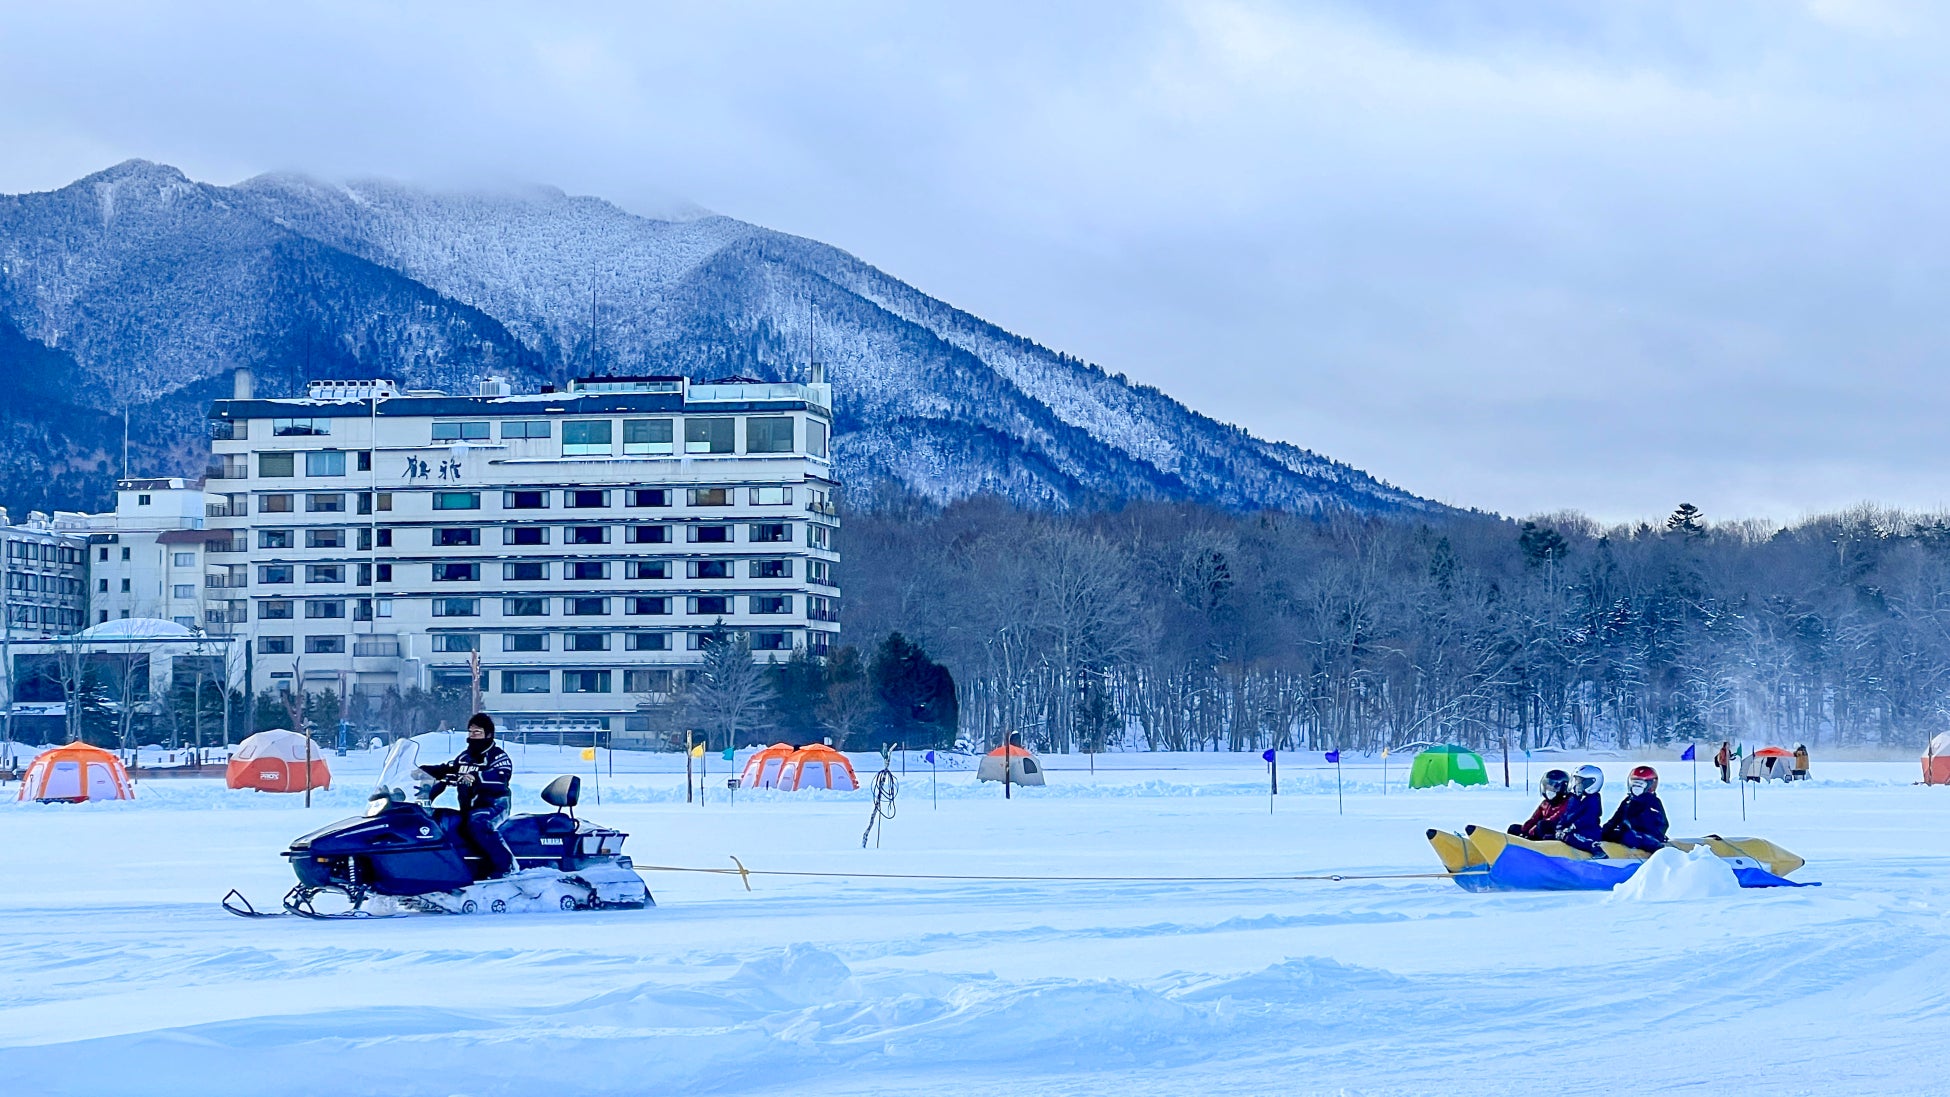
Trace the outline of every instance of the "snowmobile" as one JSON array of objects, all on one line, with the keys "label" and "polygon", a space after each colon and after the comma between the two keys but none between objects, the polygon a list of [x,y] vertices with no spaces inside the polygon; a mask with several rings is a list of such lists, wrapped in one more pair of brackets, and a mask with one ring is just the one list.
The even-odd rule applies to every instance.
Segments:
[{"label": "snowmobile", "polygon": [[295,839],[284,853],[300,882],[283,898],[282,911],[259,911],[234,889],[223,900],[224,909],[245,917],[293,915],[314,918],[352,918],[415,913],[463,914],[545,910],[639,909],[654,905],[643,881],[621,850],[627,834],[575,818],[581,778],[562,775],[549,784],[540,796],[555,812],[515,815],[497,828],[515,857],[513,872],[484,880],[485,861],[469,849],[461,834],[461,812],[434,804],[446,787],[417,766],[418,745],[403,739],[392,747],[365,812]]}]

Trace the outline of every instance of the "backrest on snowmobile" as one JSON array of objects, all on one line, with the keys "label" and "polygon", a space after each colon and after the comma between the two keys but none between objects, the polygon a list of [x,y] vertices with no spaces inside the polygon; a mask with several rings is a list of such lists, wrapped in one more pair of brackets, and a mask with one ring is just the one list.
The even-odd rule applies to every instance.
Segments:
[{"label": "backrest on snowmobile", "polygon": [[540,796],[544,802],[559,809],[573,809],[579,803],[580,781],[579,776],[565,775],[556,778],[545,787]]}]

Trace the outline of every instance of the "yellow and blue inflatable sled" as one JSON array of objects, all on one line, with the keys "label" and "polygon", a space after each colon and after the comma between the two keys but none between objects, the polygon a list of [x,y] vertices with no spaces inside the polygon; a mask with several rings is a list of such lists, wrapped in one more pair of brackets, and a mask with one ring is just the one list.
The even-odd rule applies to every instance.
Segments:
[{"label": "yellow and blue inflatable sled", "polygon": [[[1471,825],[1460,834],[1436,829],[1427,830],[1427,837],[1451,877],[1465,890],[1608,890],[1630,878],[1650,855],[1645,852],[1614,843],[1601,843],[1604,855],[1589,854],[1557,841],[1535,841],[1512,835],[1500,829]],[[1815,886],[1786,879],[1787,875],[1806,864],[1803,859],[1765,839],[1708,837],[1670,840],[1668,844],[1686,852],[1703,845],[1729,864],[1743,888]]]}]

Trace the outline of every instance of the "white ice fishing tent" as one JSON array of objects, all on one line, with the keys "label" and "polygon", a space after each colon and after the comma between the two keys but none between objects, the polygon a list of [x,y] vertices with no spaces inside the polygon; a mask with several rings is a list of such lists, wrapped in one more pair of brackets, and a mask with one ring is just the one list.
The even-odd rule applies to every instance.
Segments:
[{"label": "white ice fishing tent", "polygon": [[81,802],[91,800],[134,799],[133,785],[122,762],[113,753],[82,743],[73,743],[43,752],[34,759],[21,783],[17,799],[47,802]]},{"label": "white ice fishing tent", "polygon": [[1785,782],[1792,781],[1793,759],[1791,754],[1779,748],[1765,748],[1750,755],[1742,761],[1740,771],[1742,779],[1759,782],[1774,780]]},{"label": "white ice fishing tent", "polygon": [[1004,782],[1005,778],[1013,784],[1042,786],[1046,783],[1039,758],[1022,746],[1010,744],[991,751],[980,762],[977,774],[978,781]]}]

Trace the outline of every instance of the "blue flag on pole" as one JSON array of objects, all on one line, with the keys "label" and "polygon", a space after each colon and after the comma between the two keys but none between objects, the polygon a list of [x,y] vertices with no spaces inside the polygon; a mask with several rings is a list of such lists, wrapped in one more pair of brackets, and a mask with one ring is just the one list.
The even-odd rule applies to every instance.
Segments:
[{"label": "blue flag on pole", "polygon": [[1275,759],[1275,749],[1269,749],[1264,751],[1262,757],[1265,762],[1272,763]]},{"label": "blue flag on pole", "polygon": [[924,755],[923,761],[928,764],[933,765],[936,761],[936,756],[935,751],[929,750]]},{"label": "blue flag on pole", "polygon": [[1340,752],[1337,750],[1326,752],[1325,757],[1325,762],[1336,764],[1340,763]]},{"label": "blue flag on pole", "polygon": [[1689,744],[1678,760],[1687,761],[1696,760],[1696,754],[1694,745]]}]

